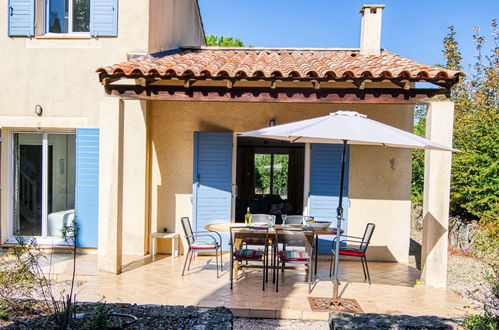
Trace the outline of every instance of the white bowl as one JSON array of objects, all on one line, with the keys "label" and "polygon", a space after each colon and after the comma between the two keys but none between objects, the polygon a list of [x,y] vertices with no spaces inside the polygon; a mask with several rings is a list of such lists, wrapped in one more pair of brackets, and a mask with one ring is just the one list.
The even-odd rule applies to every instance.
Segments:
[{"label": "white bowl", "polygon": [[307,222],[306,225],[316,230],[326,230],[331,224],[331,222],[325,221],[322,221],[318,222]]}]

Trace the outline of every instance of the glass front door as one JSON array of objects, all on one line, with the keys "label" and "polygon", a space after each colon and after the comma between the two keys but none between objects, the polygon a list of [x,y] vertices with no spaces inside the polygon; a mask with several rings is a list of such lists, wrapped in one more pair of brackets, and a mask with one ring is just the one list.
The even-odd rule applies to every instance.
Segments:
[{"label": "glass front door", "polygon": [[61,228],[74,217],[75,185],[75,134],[37,133],[13,133],[14,149],[14,211],[13,218],[14,222],[13,231],[15,236],[22,236],[61,237]]}]

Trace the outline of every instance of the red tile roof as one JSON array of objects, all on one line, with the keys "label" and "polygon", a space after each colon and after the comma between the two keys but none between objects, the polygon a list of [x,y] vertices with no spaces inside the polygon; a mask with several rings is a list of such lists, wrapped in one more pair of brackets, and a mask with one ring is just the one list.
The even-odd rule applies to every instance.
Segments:
[{"label": "red tile roof", "polygon": [[436,79],[455,79],[464,73],[460,72],[422,64],[417,62],[383,50],[380,55],[365,56],[354,50],[329,50],[323,49],[317,50],[311,49],[307,50],[285,49],[280,50],[268,49],[227,49],[203,47],[205,48],[183,48],[149,56],[141,60],[134,59],[113,65],[98,68],[97,72],[104,73],[110,76],[126,76],[130,77],[145,76],[182,76],[205,77],[258,77],[337,78],[416,78],[425,80]]}]

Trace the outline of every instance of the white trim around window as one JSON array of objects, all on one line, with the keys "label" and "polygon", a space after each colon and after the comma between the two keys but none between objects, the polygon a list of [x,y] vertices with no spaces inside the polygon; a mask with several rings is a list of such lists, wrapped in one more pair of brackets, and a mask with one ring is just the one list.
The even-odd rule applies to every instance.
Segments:
[{"label": "white trim around window", "polygon": [[[14,129],[9,131],[8,140],[8,162],[9,166],[8,171],[8,190],[9,198],[8,209],[7,238],[5,243],[10,244],[17,244],[19,239],[22,238],[28,242],[32,239],[36,239],[37,243],[41,245],[58,246],[67,246],[69,245],[63,237],[47,237],[47,220],[48,184],[48,134],[76,134],[76,130],[39,130]],[[15,155],[14,134],[23,133],[42,134],[42,185],[43,189],[42,198],[42,236],[34,236],[14,235],[14,204],[15,200],[14,177]]]}]

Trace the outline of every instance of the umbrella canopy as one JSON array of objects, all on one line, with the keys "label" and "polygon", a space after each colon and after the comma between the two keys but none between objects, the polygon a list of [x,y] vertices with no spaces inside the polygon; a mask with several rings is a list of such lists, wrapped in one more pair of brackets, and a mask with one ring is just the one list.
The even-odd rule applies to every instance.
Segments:
[{"label": "umbrella canopy", "polygon": [[338,279],[339,269],[338,265],[339,259],[341,222],[343,215],[342,203],[345,165],[346,150],[347,144],[362,145],[373,145],[404,148],[411,148],[450,151],[458,151],[405,131],[367,118],[367,116],[353,111],[338,111],[326,116],[245,132],[237,135],[244,136],[282,140],[294,143],[316,143],[343,144],[340,184],[339,204],[337,208],[337,232],[335,250],[335,264],[333,298],[337,300],[339,283]]},{"label": "umbrella canopy", "polygon": [[444,146],[408,132],[370,119],[365,115],[352,111],[338,111],[326,116],[255,130],[242,133],[238,135],[283,140],[296,143],[332,143],[341,144],[347,140],[348,144],[367,145],[375,145],[404,148],[413,148],[452,151],[457,151],[457,150]]}]

